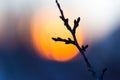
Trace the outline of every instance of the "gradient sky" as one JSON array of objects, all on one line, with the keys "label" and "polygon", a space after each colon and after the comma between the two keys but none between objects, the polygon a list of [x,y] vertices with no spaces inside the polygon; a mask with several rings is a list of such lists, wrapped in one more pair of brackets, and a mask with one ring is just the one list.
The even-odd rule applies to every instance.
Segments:
[{"label": "gradient sky", "polygon": [[[48,80],[88,80],[89,74],[82,58],[81,57],[80,61],[62,63],[56,62],[51,62],[43,60],[38,56],[36,51],[34,51],[35,47],[33,45],[31,35],[31,31],[30,31],[33,27],[31,22],[35,20],[33,19],[38,16],[38,23],[48,25],[49,22],[53,20],[52,25],[56,24],[56,25],[60,23],[58,22],[62,22],[59,18],[60,14],[58,9],[55,3],[55,0],[0,0],[0,66],[0,80],[39,80],[37,79]],[[119,80],[120,67],[119,63],[120,59],[120,45],[120,34],[120,21],[120,1],[118,0],[59,0],[61,6],[64,11],[66,18],[67,16],[70,20],[70,24],[73,25],[73,20],[80,16],[81,20],[80,25],[78,31],[82,30],[83,36],[86,43],[92,43],[89,48],[88,51],[88,57],[97,70],[100,71],[104,67],[108,67],[109,69],[106,76],[106,80]],[[40,29],[45,28],[41,26],[37,28]],[[49,33],[49,28],[46,34]],[[78,54],[74,57],[79,56]]]},{"label": "gradient sky", "polygon": [[[115,25],[117,20],[120,18],[119,15],[120,11],[119,6],[120,8],[120,1],[118,0],[85,0],[59,0],[59,1],[66,16],[66,17],[69,17],[71,22],[71,24],[73,20],[79,16],[81,17],[81,24],[83,25],[82,29],[86,32],[84,32],[87,38],[91,40],[100,39],[106,35],[113,30],[114,30],[115,27],[112,26]],[[28,0],[30,1],[24,0],[9,0],[11,1],[4,0],[0,0],[0,11],[2,12],[1,14],[5,12],[3,11],[10,10],[11,10],[18,14],[21,14],[24,9],[25,8],[29,8],[29,12],[37,13],[35,12],[39,11],[43,14],[49,16],[52,14],[47,14],[47,12],[52,12],[58,15],[54,16],[54,17],[58,17],[60,15],[54,0]],[[69,16],[66,15],[71,15]],[[88,35],[90,36],[87,36]]]},{"label": "gradient sky", "polygon": [[[1,44],[3,40],[4,42],[8,36],[10,37],[12,42],[16,39],[12,39],[12,37],[16,36],[21,40],[24,42],[28,42],[28,41],[30,37],[30,43],[34,45],[36,43],[31,43],[33,39],[31,30],[34,30],[35,27],[37,27],[37,30],[41,30],[45,28],[47,30],[45,31],[46,35],[50,34],[56,34],[55,37],[60,35],[58,34],[59,33],[55,33],[59,31],[51,31],[53,27],[60,31],[61,34],[60,28],[65,28],[61,20],[59,19],[60,13],[54,0],[28,0],[30,1],[24,0],[13,0],[9,1],[5,0],[1,0],[0,3],[0,12],[1,10],[0,17],[0,33]],[[70,25],[73,26],[73,20],[80,16],[81,18],[80,24],[79,28],[77,32],[81,32],[83,37],[82,41],[83,43],[92,44],[101,40],[112,33],[116,28],[117,30],[117,24],[120,19],[119,12],[120,14],[120,8],[119,10],[120,5],[120,1],[118,0],[89,0],[68,0],[59,0],[60,3],[66,17],[68,17],[70,21]],[[50,35],[49,38],[52,37],[53,37],[53,35]],[[9,32],[10,33],[5,33],[5,31]],[[34,26],[35,23],[38,26]],[[38,34],[34,34],[38,36],[40,35]],[[5,39],[3,38],[5,35],[6,37]],[[43,31],[39,31],[37,32],[41,32]],[[56,26],[59,25],[60,27]],[[79,36],[80,34],[76,35]],[[38,39],[37,39],[38,41],[40,40]],[[59,24],[54,24],[57,23]],[[12,21],[11,19],[12,17]],[[35,22],[34,20],[35,18]]]},{"label": "gradient sky", "polygon": [[[66,16],[71,18],[71,21],[79,16],[81,17],[81,24],[83,25],[82,29],[84,29],[85,33],[87,38],[94,40],[95,39],[99,40],[100,39],[107,35],[113,30],[116,28],[114,27],[113,27],[116,23],[116,22],[120,17],[119,18],[120,8],[119,10],[120,5],[120,1],[118,0],[59,0],[60,4],[61,2],[62,9],[63,9]],[[55,5],[53,0],[46,1],[48,0],[44,0],[40,2],[42,2],[42,8],[44,12],[44,14],[46,10],[51,11],[55,10],[55,13],[57,13],[56,11],[58,11],[56,7],[56,3]],[[68,16],[66,15],[70,14],[70,16]],[[71,15],[73,17],[70,17]],[[90,36],[92,37],[89,37]]]}]

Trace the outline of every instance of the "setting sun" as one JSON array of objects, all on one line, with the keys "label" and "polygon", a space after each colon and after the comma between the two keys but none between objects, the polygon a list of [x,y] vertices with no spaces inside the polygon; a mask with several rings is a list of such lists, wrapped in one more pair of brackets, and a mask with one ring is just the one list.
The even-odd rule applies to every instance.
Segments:
[{"label": "setting sun", "polygon": [[[63,23],[59,18],[55,18],[54,15],[49,16],[49,18],[45,17],[47,16],[42,16],[42,14],[36,14],[33,19],[32,22],[31,31],[33,44],[35,48],[35,50],[40,54],[37,54],[44,58],[50,60],[58,61],[62,62],[70,60],[75,57],[78,53],[78,52],[77,48],[73,45],[72,44],[66,45],[65,43],[61,42],[56,42],[51,39],[53,37],[60,37],[66,39],[69,37],[69,38],[73,39],[70,32],[67,30]],[[78,28],[78,30],[76,34],[77,35],[77,39],[80,45],[81,44],[83,43],[83,38],[80,28]]]}]

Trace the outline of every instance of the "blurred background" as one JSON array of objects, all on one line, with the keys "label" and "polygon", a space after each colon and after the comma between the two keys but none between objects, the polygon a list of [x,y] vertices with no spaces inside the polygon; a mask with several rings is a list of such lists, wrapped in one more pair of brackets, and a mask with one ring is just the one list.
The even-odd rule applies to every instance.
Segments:
[{"label": "blurred background", "polygon": [[[60,14],[55,2],[55,0],[0,0],[0,80],[94,80],[91,75],[88,71],[84,61],[82,57],[76,48],[72,45],[66,45],[60,42],[55,42],[50,39],[53,37],[72,38],[70,34],[65,27],[63,23],[59,18]],[[76,34],[78,41],[80,45],[85,44],[89,45],[88,51],[87,49],[86,55],[91,63],[95,68],[97,72],[101,73],[101,70],[106,67],[108,68],[108,71],[105,73],[104,80],[120,80],[119,72],[120,74],[120,0],[59,0],[61,6],[64,11],[65,15],[70,21],[70,25],[73,26],[73,20],[80,16],[81,18],[80,24]]]}]

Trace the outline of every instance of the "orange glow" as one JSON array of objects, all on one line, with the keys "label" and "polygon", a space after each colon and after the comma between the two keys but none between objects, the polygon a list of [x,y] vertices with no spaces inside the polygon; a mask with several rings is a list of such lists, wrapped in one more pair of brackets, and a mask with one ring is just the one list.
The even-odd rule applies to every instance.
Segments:
[{"label": "orange glow", "polygon": [[[73,45],[72,44],[66,45],[65,43],[61,42],[56,42],[51,39],[53,37],[59,37],[67,39],[69,36],[72,40],[73,39],[70,33],[65,27],[63,23],[59,18],[55,18],[55,15],[51,17],[49,15],[49,17],[47,20],[48,15],[47,17],[43,16],[41,15],[43,14],[39,14],[35,15],[33,20],[32,22],[31,31],[33,44],[36,50],[39,54],[41,56],[46,59],[51,60],[58,61],[62,62],[67,61],[75,57],[78,53],[78,52],[77,48]],[[80,30],[80,28],[77,29],[79,33],[75,34],[77,35],[77,37],[79,44],[82,44],[83,43],[83,39],[82,34]]]}]

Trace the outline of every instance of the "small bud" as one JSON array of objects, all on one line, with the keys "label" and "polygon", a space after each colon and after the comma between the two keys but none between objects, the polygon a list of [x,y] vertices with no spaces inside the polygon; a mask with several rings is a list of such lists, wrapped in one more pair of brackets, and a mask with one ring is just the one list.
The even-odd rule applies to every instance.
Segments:
[{"label": "small bud", "polygon": [[65,22],[69,23],[68,22],[68,18],[64,20],[66,21]]},{"label": "small bud", "polygon": [[72,39],[68,38],[69,41],[72,41],[70,40]]},{"label": "small bud", "polygon": [[74,21],[74,24],[76,24],[77,20],[76,22],[76,18]]},{"label": "small bud", "polygon": [[59,17],[63,20],[65,19],[61,16]]},{"label": "small bud", "polygon": [[80,17],[78,17],[77,22],[78,24],[80,20]]}]

